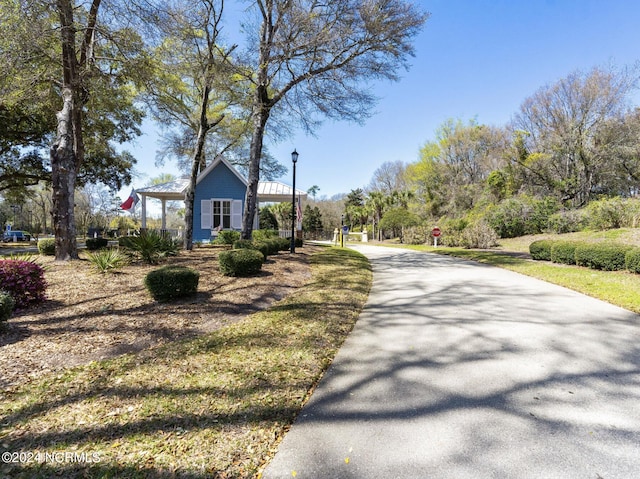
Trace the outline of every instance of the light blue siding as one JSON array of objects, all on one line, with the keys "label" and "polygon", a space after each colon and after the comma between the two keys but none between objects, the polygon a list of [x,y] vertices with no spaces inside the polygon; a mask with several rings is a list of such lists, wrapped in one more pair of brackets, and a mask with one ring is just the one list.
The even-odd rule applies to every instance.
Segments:
[{"label": "light blue siding", "polygon": [[193,231],[193,241],[200,241],[209,240],[211,235],[211,229],[202,229],[201,224],[202,204],[202,200],[217,199],[242,200],[242,209],[244,209],[244,203],[246,191],[246,186],[224,163],[220,162],[197,184],[195,193]]}]

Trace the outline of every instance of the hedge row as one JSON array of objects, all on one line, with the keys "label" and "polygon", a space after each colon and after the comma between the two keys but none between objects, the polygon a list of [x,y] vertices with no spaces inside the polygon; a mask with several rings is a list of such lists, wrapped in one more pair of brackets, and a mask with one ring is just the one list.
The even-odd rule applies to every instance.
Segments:
[{"label": "hedge row", "polygon": [[593,269],[608,271],[628,270],[635,273],[640,273],[640,249],[629,245],[610,243],[592,243],[555,240],[539,240],[530,244],[529,250],[534,260],[545,260],[563,264],[583,266]]}]

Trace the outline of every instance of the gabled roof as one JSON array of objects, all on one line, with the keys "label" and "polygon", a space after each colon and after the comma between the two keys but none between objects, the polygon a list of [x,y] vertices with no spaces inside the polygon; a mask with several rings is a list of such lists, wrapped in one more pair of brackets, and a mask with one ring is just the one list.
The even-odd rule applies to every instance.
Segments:
[{"label": "gabled roof", "polygon": [[[136,189],[136,193],[154,198],[169,200],[184,200],[187,188],[189,184],[189,178],[184,177],[173,181],[165,183],[142,188]],[[293,187],[277,181],[259,181],[258,186],[258,201],[265,202],[280,202],[289,201],[292,197],[293,191]],[[226,160],[219,156],[198,175],[197,184],[204,178],[218,165],[222,163],[241,180],[244,185],[248,185],[247,180]],[[301,190],[296,189],[296,196],[303,198],[307,198],[307,193]]]},{"label": "gabled roof", "polygon": [[198,176],[196,184],[200,183],[200,181],[206,177],[218,164],[222,163],[233,173],[238,177],[245,186],[249,185],[248,184],[247,180],[236,170],[234,166],[230,164],[227,160],[220,156],[217,156],[212,163],[207,166]]}]

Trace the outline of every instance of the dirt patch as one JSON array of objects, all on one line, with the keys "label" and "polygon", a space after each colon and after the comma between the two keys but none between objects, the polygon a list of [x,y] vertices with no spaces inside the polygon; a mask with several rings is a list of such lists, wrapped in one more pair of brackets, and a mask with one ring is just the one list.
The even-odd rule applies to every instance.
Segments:
[{"label": "dirt patch", "polygon": [[81,260],[60,264],[45,256],[39,261],[46,269],[45,276],[48,283],[47,302],[14,315],[0,332],[0,388],[9,389],[50,372],[159,345],[167,342],[203,334],[240,320],[249,314],[266,308],[308,282],[311,276],[309,259],[314,247],[296,249],[296,254],[282,253],[269,257],[260,274],[249,278],[224,277],[219,271],[216,250],[202,248],[168,259],[166,264],[179,264],[191,267],[201,272],[197,295],[188,299],[167,303],[155,303],[143,285],[144,276],[157,266],[136,264],[125,267],[119,273],[102,275],[94,273],[89,261]]}]

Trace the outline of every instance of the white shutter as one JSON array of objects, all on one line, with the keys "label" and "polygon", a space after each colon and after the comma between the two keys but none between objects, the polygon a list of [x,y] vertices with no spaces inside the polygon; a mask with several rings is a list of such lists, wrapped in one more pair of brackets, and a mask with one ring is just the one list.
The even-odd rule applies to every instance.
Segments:
[{"label": "white shutter", "polygon": [[243,214],[242,205],[242,200],[233,200],[231,207],[231,225],[232,229],[242,229],[242,212]]},{"label": "white shutter", "polygon": [[211,229],[213,224],[212,219],[212,201],[209,199],[205,200],[201,200],[201,229]]}]

